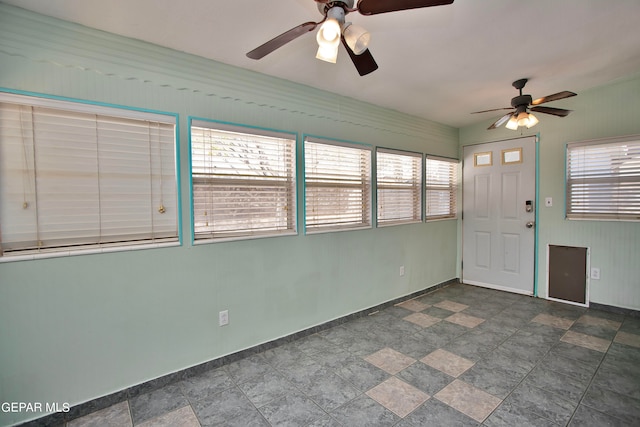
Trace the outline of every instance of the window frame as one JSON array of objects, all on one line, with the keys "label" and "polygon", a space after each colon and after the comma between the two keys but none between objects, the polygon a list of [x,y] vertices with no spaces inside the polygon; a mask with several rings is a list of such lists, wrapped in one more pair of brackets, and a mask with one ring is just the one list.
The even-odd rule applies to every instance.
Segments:
[{"label": "window frame", "polygon": [[[191,232],[193,245],[201,244],[273,237],[289,236],[298,234],[297,214],[297,133],[251,126],[196,117],[189,117],[189,157],[190,178]],[[195,178],[194,167],[194,144],[192,131],[193,127],[228,133],[232,133],[260,138],[287,140],[289,144],[291,174],[289,176],[288,206],[293,206],[287,214],[287,224],[285,228],[260,231],[253,228],[246,228],[242,230],[210,232],[198,232],[197,228],[196,207],[196,186],[200,180],[205,184],[205,179]],[[209,178],[212,180],[217,181],[222,185],[235,183],[236,179],[229,174],[229,178]],[[284,181],[274,179],[272,187],[280,187],[276,183]],[[248,183],[256,179],[248,176],[243,182]],[[270,185],[260,185],[255,188],[266,188]],[[263,183],[267,183],[267,180],[259,180]]]},{"label": "window frame", "polygon": [[[565,219],[573,220],[636,222],[640,221],[640,134],[573,142],[566,144],[565,155]],[[613,158],[623,146],[631,146],[633,164],[625,174],[617,173],[606,173],[603,167],[596,169],[597,165],[606,165],[610,168],[619,167],[624,164],[621,158]],[[584,212],[579,212],[578,201],[573,204],[575,198],[572,194],[579,195],[579,199],[591,197],[595,199],[602,199],[592,201],[590,205],[583,207]],[[626,213],[620,210],[633,197],[637,198],[634,204],[635,208]],[[572,158],[577,166],[581,160],[585,167],[592,166],[588,171],[580,173],[578,166],[572,168]],[[621,186],[625,186],[626,197],[619,196],[618,192],[613,190],[620,190]],[[601,151],[588,157],[586,153],[589,149]],[[595,184],[600,188],[593,187],[589,190],[587,186]],[[578,151],[582,151],[583,157],[578,159]],[[584,192],[574,188],[579,186],[583,186]]]},{"label": "window frame", "polygon": [[[423,171],[424,157],[422,153],[377,147],[376,152],[376,222],[378,227],[382,227],[406,224],[419,223],[423,221],[423,190],[424,175]],[[395,218],[381,218],[381,189],[392,190],[411,190],[413,199],[412,208],[414,212],[411,218],[407,217]],[[381,181],[380,159],[381,155],[387,155],[401,157],[412,160],[411,168],[416,168],[412,172],[417,181],[413,181],[409,184],[403,184],[397,181],[389,180]]]},{"label": "window frame", "polygon": [[[426,155],[423,169],[425,173],[424,185],[425,191],[425,222],[444,220],[454,220],[458,218],[458,185],[459,165],[460,163],[458,159],[449,158],[441,156]],[[449,174],[449,179],[447,185],[439,185],[434,187],[429,181],[429,160],[434,161],[451,163],[451,170]],[[446,191],[449,193],[449,214],[429,215],[429,191]]]},{"label": "window frame", "polygon": [[[149,185],[152,189],[156,186],[153,169],[160,166],[160,192],[151,192],[150,199],[160,196],[160,204],[156,206],[151,201],[151,209],[146,221],[151,230],[141,238],[140,230],[132,234],[121,229],[118,239],[108,238],[114,234],[101,234],[102,225],[98,226],[96,235],[90,233],[79,239],[67,236],[62,240],[52,238],[52,243],[43,245],[38,237],[36,246],[4,250],[0,241],[0,262],[27,260],[31,259],[133,250],[182,245],[181,218],[178,114],[160,111],[23,91],[0,88],[0,103],[12,104],[31,110],[30,126],[34,129],[34,117],[40,121],[48,113],[57,113],[56,117],[66,116],[76,120],[82,120],[94,115],[95,137],[87,147],[96,151],[95,185],[101,186],[101,179],[109,179],[100,174],[101,153],[104,136],[98,136],[108,128],[99,128],[110,123],[140,121],[147,125],[156,124],[166,126],[162,132],[171,137],[157,140],[157,150],[165,150],[163,154],[154,152],[153,142],[149,138],[149,157],[144,160],[146,166],[150,166]],[[155,212],[162,214],[170,212],[167,229],[161,232],[165,237],[158,237],[153,229]],[[47,169],[37,168],[34,162],[32,172],[26,169],[24,173],[33,174],[32,179],[46,179]],[[40,136],[36,141],[35,132],[30,136],[34,150],[42,150],[42,143],[52,136]],[[97,194],[97,209],[102,217],[101,195]],[[37,221],[37,230],[31,231],[37,235],[46,232]],[[33,196],[38,210],[38,189],[33,187]],[[52,125],[57,133],[63,125],[57,120]],[[170,164],[161,160],[166,156],[171,158]],[[63,143],[63,149],[70,150],[69,143]],[[154,163],[153,157],[160,157],[160,163]],[[135,153],[130,152],[131,159],[135,161]],[[166,182],[171,179],[171,186],[167,189]],[[66,176],[66,181],[73,180],[73,176]],[[75,139],[78,144],[82,144],[83,139]],[[77,138],[80,132],[72,133]],[[170,142],[170,152],[166,151]]]},{"label": "window frame", "polygon": [[[305,234],[309,235],[321,233],[373,229],[373,175],[373,146],[361,143],[304,135],[303,140],[303,160],[304,170],[303,174],[304,196],[304,220]],[[327,184],[326,179],[324,184],[320,183],[314,184],[312,180],[322,180],[321,176],[310,177],[308,162],[310,157],[306,150],[310,143],[320,146],[359,150],[360,160],[366,159],[364,165],[360,163],[359,167],[361,172],[364,166],[366,176],[361,173],[362,178],[357,184],[341,184],[334,186]],[[311,225],[309,221],[309,188],[325,188],[342,189],[348,188],[361,189],[361,221],[355,223],[335,224],[317,222]]]}]

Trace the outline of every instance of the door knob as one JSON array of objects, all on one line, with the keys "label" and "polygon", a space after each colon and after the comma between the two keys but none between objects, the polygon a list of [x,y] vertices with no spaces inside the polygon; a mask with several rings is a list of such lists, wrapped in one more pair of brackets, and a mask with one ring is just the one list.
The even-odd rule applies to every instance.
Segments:
[{"label": "door knob", "polygon": [[533,228],[535,224],[533,221],[530,221],[526,223],[526,227],[529,228]]}]

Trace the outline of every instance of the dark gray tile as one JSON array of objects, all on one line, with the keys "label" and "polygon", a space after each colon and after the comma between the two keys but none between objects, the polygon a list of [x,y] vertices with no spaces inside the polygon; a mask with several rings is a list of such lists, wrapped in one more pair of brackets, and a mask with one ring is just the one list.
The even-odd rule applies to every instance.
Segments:
[{"label": "dark gray tile", "polygon": [[483,425],[489,427],[554,427],[559,426],[562,424],[557,424],[546,418],[540,416],[532,412],[520,407],[511,404],[503,403],[484,421]]},{"label": "dark gray tile", "polygon": [[262,354],[266,361],[276,368],[287,367],[308,357],[305,353],[293,344],[289,343],[266,351]]},{"label": "dark gray tile", "polygon": [[619,330],[620,331],[640,335],[640,317],[631,317],[627,316],[624,320]]},{"label": "dark gray tile", "polygon": [[594,426],[601,427],[626,427],[629,425],[622,420],[603,413],[584,405],[579,405],[570,422],[568,427],[590,427]]},{"label": "dark gray tile", "polygon": [[592,384],[630,397],[640,401],[640,366],[637,365],[638,362],[628,369],[626,369],[622,366],[614,364],[606,364],[603,362],[594,377]]},{"label": "dark gray tile", "polygon": [[329,415],[326,415],[326,416],[315,421],[308,425],[307,427],[342,427],[342,425]]},{"label": "dark gray tile", "polygon": [[256,377],[239,385],[240,390],[244,393],[255,406],[259,408],[264,405],[285,395],[297,391],[294,385],[278,372],[272,371],[258,377]]},{"label": "dark gray tile", "polygon": [[522,408],[539,416],[547,419],[557,424],[566,425],[569,421],[577,405],[577,404],[562,398],[554,394],[530,385],[523,382],[505,399],[505,403]]},{"label": "dark gray tile", "polygon": [[518,331],[513,335],[502,343],[496,350],[517,358],[536,363],[546,354],[553,345],[545,336],[522,331]]},{"label": "dark gray tile", "polygon": [[323,338],[335,345],[341,347],[346,343],[350,342],[353,338],[359,335],[359,333],[355,331],[349,329],[343,325],[340,325],[318,333]]},{"label": "dark gray tile", "polygon": [[224,367],[234,381],[238,383],[244,382],[256,377],[261,376],[268,372],[273,370],[273,368],[266,360],[262,354],[256,354],[227,365]]},{"label": "dark gray tile", "polygon": [[526,373],[517,374],[504,370],[477,364],[458,377],[463,381],[472,385],[486,392],[502,399],[506,398],[510,392],[516,388],[525,377]]},{"label": "dark gray tile", "polygon": [[462,413],[434,398],[428,400],[407,416],[404,420],[415,426],[445,426],[468,427],[480,426],[476,421]]},{"label": "dark gray tile", "polygon": [[352,386],[348,381],[333,373],[323,374],[314,377],[312,382],[299,386],[299,389],[303,392],[317,404],[327,411],[334,409],[355,398],[361,394],[361,391]]},{"label": "dark gray tile", "polygon": [[[215,423],[216,427],[220,426],[229,427],[245,427],[249,426],[254,427],[271,427],[271,425],[258,410],[254,409],[238,415],[230,419],[226,419],[222,424],[216,424]],[[201,427],[206,427],[203,423]]]},{"label": "dark gray tile", "polygon": [[304,360],[285,368],[280,369],[280,372],[283,376],[297,387],[305,386],[312,383],[316,377],[330,374],[332,370],[324,366],[312,358],[308,358]]},{"label": "dark gray tile", "polygon": [[591,385],[587,391],[581,403],[582,404],[605,414],[622,419],[628,425],[637,425],[640,420],[640,400],[635,399],[603,388],[596,385]]},{"label": "dark gray tile", "polygon": [[625,369],[635,366],[639,366],[637,362],[640,360],[640,348],[632,347],[614,342],[611,344],[603,362],[603,364],[612,363],[614,364],[625,365]]},{"label": "dark gray tile", "polygon": [[394,350],[418,360],[437,349],[440,348],[419,335],[412,335],[395,341],[391,346]]},{"label": "dark gray tile", "polygon": [[589,381],[593,376],[597,368],[597,365],[592,363],[585,363],[565,357],[551,350],[540,362],[539,365],[545,369],[583,381]]},{"label": "dark gray tile", "polygon": [[560,317],[572,320],[576,320],[586,312],[586,308],[572,305],[549,301],[547,307],[545,307],[544,312],[557,317]]},{"label": "dark gray tile", "polygon": [[334,344],[333,344],[324,338],[319,334],[314,334],[303,338],[295,342],[293,345],[308,355],[312,356],[320,353],[324,353],[337,351],[340,348]]},{"label": "dark gray tile", "polygon": [[385,314],[389,314],[398,318],[403,318],[413,313],[413,311],[407,309],[399,306],[394,305],[383,310],[382,312]]},{"label": "dark gray tile", "polygon": [[601,352],[575,345],[563,342],[559,342],[549,351],[549,355],[555,355],[564,357],[586,364],[596,369],[605,355]]},{"label": "dark gray tile", "polygon": [[495,304],[489,304],[485,302],[482,305],[472,306],[464,310],[463,309],[463,313],[469,315],[485,319],[489,319],[497,315],[504,310],[503,306]]},{"label": "dark gray tile", "polygon": [[522,378],[532,370],[535,366],[535,362],[519,358],[499,347],[499,348],[488,354],[481,360],[476,363],[477,366],[489,369],[490,370],[498,370],[505,371],[516,377]]},{"label": "dark gray tile", "polygon": [[575,323],[571,326],[570,330],[576,332],[600,338],[611,341],[615,338],[617,331],[606,327],[581,323]]},{"label": "dark gray tile", "polygon": [[521,328],[518,332],[521,333],[529,333],[534,335],[538,335],[542,337],[546,343],[553,344],[558,343],[561,337],[567,332],[563,329],[562,329],[542,324],[535,322],[531,322]]},{"label": "dark gray tile", "polygon": [[554,394],[577,405],[588,387],[590,379],[578,379],[574,377],[570,377],[547,369],[543,365],[539,365],[527,375],[524,383],[538,388]]},{"label": "dark gray tile", "polygon": [[335,368],[335,371],[339,376],[347,381],[360,391],[364,392],[372,388],[388,379],[390,375],[386,372],[369,363],[363,359],[358,357],[352,357],[345,360],[341,366]]},{"label": "dark gray tile", "polygon": [[203,400],[197,401],[191,405],[202,427],[218,425],[224,425],[239,417],[251,417],[256,410],[254,406],[242,392],[238,388],[234,387]]},{"label": "dark gray tile", "polygon": [[583,313],[590,316],[599,318],[603,319],[612,320],[618,322],[623,322],[625,319],[625,315],[620,313],[589,308]]},{"label": "dark gray tile", "polygon": [[423,363],[415,363],[398,373],[396,376],[417,388],[432,396],[441,390],[453,381],[455,378],[448,375]]},{"label": "dark gray tile", "polygon": [[438,348],[442,347],[457,337],[467,332],[469,328],[449,322],[438,322],[438,323],[416,333],[415,336],[424,340],[426,344],[434,346]]},{"label": "dark gray tile", "polygon": [[295,427],[307,425],[323,418],[327,415],[323,410],[310,399],[301,393],[297,394],[288,394],[260,408],[260,411],[271,425],[278,426],[288,426]]},{"label": "dark gray tile", "polygon": [[332,411],[330,415],[343,425],[351,427],[392,426],[396,424],[401,418],[396,415],[382,406],[372,399],[365,395],[360,396],[344,405]]},{"label": "dark gray tile", "polygon": [[234,383],[227,372],[223,369],[219,368],[202,373],[185,379],[179,383],[179,385],[184,395],[192,402],[210,397],[211,396],[234,386]]},{"label": "dark gray tile", "polygon": [[473,361],[477,361],[483,358],[487,354],[493,351],[498,345],[501,340],[490,339],[489,334],[474,335],[470,334],[466,334],[454,339],[443,347],[445,350]]},{"label": "dark gray tile", "polygon": [[140,423],[146,420],[159,416],[188,405],[188,401],[177,384],[172,384],[151,392],[140,395],[130,400],[131,411],[134,424]]},{"label": "dark gray tile", "polygon": [[511,313],[505,310],[488,320],[491,322],[502,325],[505,327],[511,328],[516,330],[521,328],[529,322],[536,314],[532,315],[529,317],[527,316],[523,317],[515,316]]}]

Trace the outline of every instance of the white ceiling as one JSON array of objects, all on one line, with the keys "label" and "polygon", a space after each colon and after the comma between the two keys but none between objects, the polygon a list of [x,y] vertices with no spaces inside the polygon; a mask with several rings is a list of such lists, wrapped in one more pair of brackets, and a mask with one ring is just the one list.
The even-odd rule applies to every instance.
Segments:
[{"label": "white ceiling", "polygon": [[[370,50],[379,66],[378,70],[364,77],[359,76],[342,47],[336,65],[315,60],[316,47],[315,32],[306,34],[257,61],[247,58],[246,53],[266,41],[304,22],[323,19],[312,0],[2,0],[6,3],[91,27],[164,46],[347,96],[456,127],[482,122],[489,126],[501,113],[469,114],[474,111],[510,106],[510,98],[518,94],[510,84],[521,77],[530,79],[524,92],[536,98],[564,90],[578,92],[640,73],[640,0],[457,0],[451,5],[366,16],[351,12],[346,19],[368,29],[372,36]],[[576,97],[548,104],[571,109],[576,102]],[[548,116],[550,121],[562,119]]]}]

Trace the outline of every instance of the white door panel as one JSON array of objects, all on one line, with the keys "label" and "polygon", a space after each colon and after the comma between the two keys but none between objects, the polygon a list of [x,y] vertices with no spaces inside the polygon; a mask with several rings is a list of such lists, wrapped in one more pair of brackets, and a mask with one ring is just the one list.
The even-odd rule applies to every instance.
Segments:
[{"label": "white door panel", "polygon": [[[526,225],[535,220],[535,136],[464,147],[463,186],[463,282],[526,294],[532,294],[534,285],[534,259],[535,229]],[[532,207],[527,210],[528,201]]]}]

